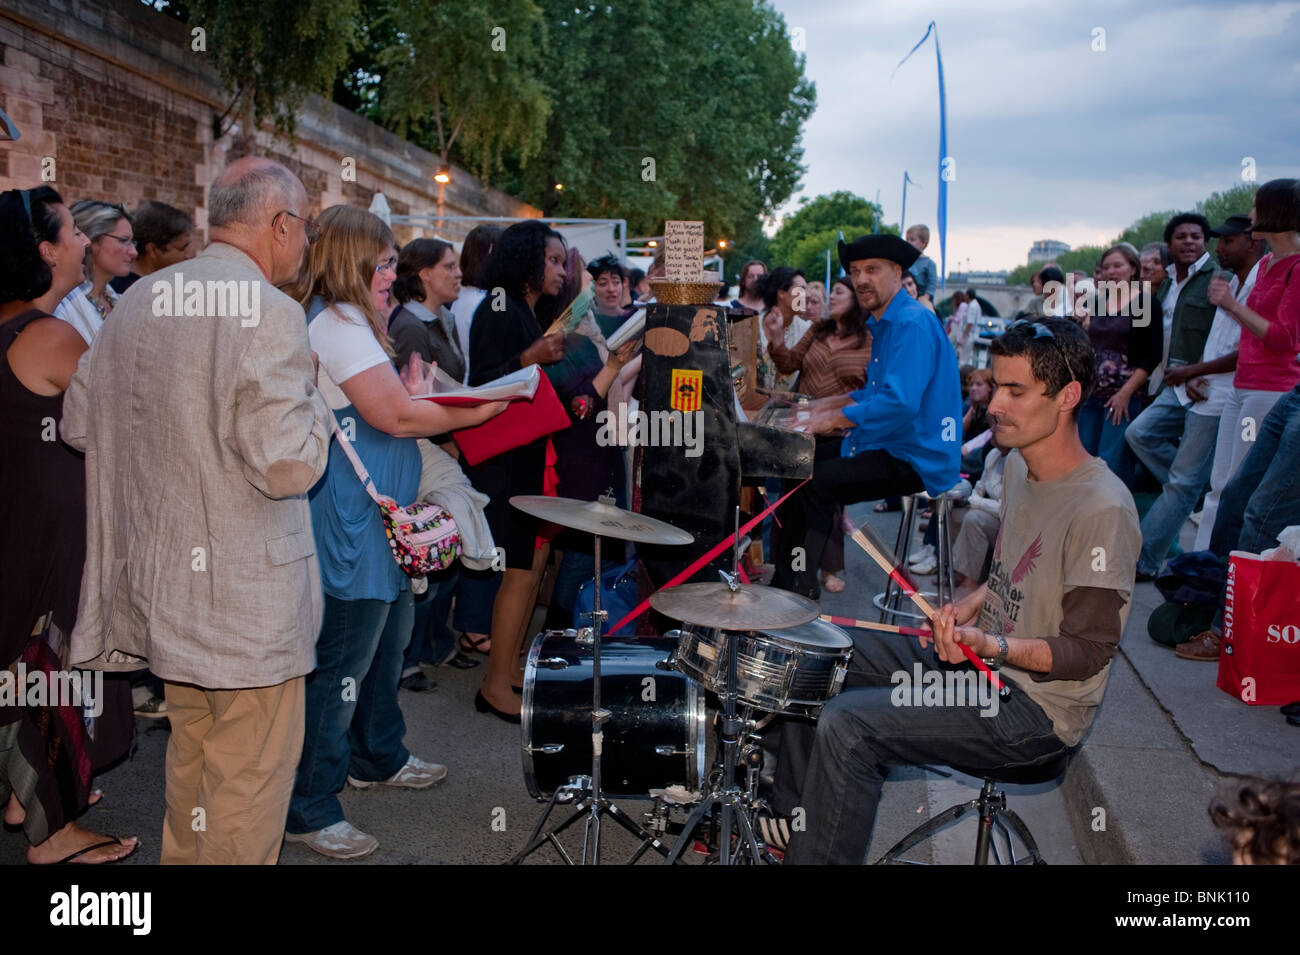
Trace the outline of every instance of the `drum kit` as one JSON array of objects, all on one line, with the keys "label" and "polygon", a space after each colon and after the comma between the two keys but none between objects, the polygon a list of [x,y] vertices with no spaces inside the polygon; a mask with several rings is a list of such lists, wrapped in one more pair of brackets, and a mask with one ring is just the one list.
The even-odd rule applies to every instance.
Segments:
[{"label": "drum kit", "polygon": [[[595,502],[541,496],[511,497],[511,504],[532,516],[593,535],[596,585],[591,627],[539,633],[529,651],[525,672],[522,718],[524,779],[532,797],[547,803],[524,848],[510,861],[516,865],[545,845],[551,845],[566,863],[575,864],[557,836],[579,822],[585,822],[581,864],[600,862],[600,822],[607,816],[640,841],[629,864],[653,849],[670,864],[679,860],[709,813],[712,832],[720,832],[715,855],[720,864],[773,862],[773,856],[756,831],[755,814],[765,809],[757,792],[762,756],[757,733],[776,714],[813,717],[842,687],[853,645],[846,632],[820,618],[816,602],[779,589],[740,582],[738,540],[733,547],[733,569],[717,583],[691,583],[659,590],[648,601],[657,611],[683,624],[661,636],[604,637],[607,613],[601,609],[601,538],[678,546],[694,539],[671,524],[618,508],[609,494]],[[719,752],[711,772],[706,772],[706,690],[719,697]],[[609,796],[654,800],[642,826],[611,801]],[[672,810],[696,803],[671,847],[668,821]],[[572,803],[575,811],[563,822],[546,827],[555,806]]]}]

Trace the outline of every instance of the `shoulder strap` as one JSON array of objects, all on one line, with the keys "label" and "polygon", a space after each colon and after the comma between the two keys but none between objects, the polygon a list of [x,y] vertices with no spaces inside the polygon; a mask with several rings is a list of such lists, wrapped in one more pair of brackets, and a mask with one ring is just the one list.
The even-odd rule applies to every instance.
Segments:
[{"label": "shoulder strap", "polygon": [[[377,504],[380,500],[380,496],[367,470],[352,444],[341,428],[335,416],[334,411],[327,406],[333,433],[337,439],[341,448],[350,461],[358,478],[369,495]],[[319,373],[332,382],[327,373],[322,368]]]},{"label": "shoulder strap", "polygon": [[346,436],[340,427],[331,408],[330,415],[334,433],[339,443],[341,448],[351,463],[357,476],[369,495],[377,504],[381,499],[374,484],[351,442]]}]

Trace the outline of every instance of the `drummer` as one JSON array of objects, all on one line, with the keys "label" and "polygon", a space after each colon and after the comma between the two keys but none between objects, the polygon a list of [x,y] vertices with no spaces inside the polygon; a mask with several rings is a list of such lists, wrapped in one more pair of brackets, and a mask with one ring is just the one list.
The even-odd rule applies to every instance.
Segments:
[{"label": "drummer", "polygon": [[921,492],[922,488],[936,495],[958,483],[962,419],[959,375],[954,352],[933,314],[902,289],[902,276],[920,253],[900,237],[887,235],[868,235],[849,243],[839,242],[840,262],[848,273],[874,342],[863,389],[811,403],[811,418],[802,428],[818,436],[813,479],[784,505],[773,557],[776,569],[772,585],[814,598],[819,596],[817,574],[839,505]]},{"label": "drummer", "polygon": [[[1103,697],[1111,661],[1127,618],[1141,537],[1132,496],[1101,460],[1088,454],[1079,440],[1076,414],[1095,382],[1094,352],[1086,334],[1069,320],[1050,318],[1015,324],[991,346],[996,390],[987,413],[1000,446],[1011,448],[1005,467],[1002,521],[988,583],[968,597],[935,613],[933,639],[860,634],[846,690],[822,708],[800,798],[776,808],[805,823],[794,830],[787,861],[791,863],[863,863],[884,778],[892,765],[951,765],[976,774],[1051,762],[1079,744]],[[928,671],[951,674],[970,669],[959,644],[964,644],[997,668],[1010,693],[1002,697],[946,691],[942,703],[899,691],[902,684]],[[781,829],[780,820],[766,819],[764,830]]]}]

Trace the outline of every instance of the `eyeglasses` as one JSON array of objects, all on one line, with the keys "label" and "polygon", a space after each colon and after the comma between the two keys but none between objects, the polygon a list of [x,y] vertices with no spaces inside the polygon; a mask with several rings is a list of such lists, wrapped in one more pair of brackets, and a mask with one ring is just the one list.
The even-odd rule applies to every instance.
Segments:
[{"label": "eyeglasses", "polygon": [[111,238],[117,240],[123,247],[134,247],[134,240],[132,236],[123,237],[112,233],[106,233],[100,238]]},{"label": "eyeglasses", "polygon": [[1066,354],[1050,327],[1035,321],[1023,319],[1012,322],[1007,326],[1006,331],[1010,332],[1018,327],[1033,327],[1035,340],[1046,338],[1050,340],[1057,349],[1061,356],[1072,381],[1079,380],[1073,371]]},{"label": "eyeglasses", "polygon": [[284,214],[303,222],[307,238],[309,244],[314,243],[321,236],[323,229],[313,218],[300,216],[287,209],[282,211]]},{"label": "eyeglasses", "polygon": [[397,264],[398,260],[396,256],[392,256],[378,263],[375,269],[376,273],[386,270],[396,273]]}]

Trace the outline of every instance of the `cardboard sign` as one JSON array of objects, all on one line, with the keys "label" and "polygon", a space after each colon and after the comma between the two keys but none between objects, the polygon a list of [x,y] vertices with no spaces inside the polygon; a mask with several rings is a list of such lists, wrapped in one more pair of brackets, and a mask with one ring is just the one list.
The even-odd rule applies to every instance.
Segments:
[{"label": "cardboard sign", "polygon": [[668,220],[665,224],[665,255],[666,279],[671,282],[693,283],[699,282],[703,264],[704,238],[703,221]]}]

